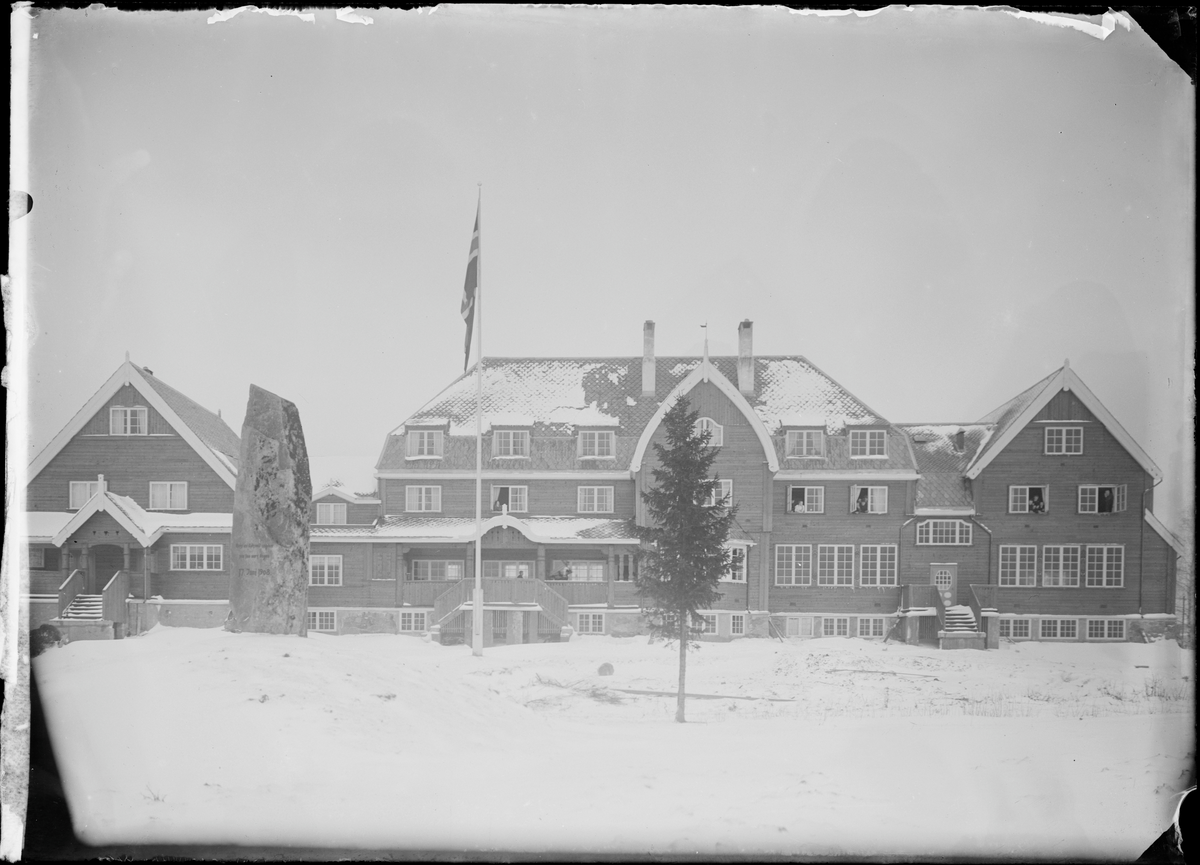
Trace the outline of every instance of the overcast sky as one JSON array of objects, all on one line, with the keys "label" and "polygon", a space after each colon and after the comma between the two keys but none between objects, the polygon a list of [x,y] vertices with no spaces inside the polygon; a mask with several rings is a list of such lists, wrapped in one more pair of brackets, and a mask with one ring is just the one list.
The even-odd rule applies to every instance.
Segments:
[{"label": "overcast sky", "polygon": [[1167,473],[1157,509],[1171,520],[1191,498],[1193,301],[1193,85],[1135,24],[1100,38],[991,11],[890,9],[871,17],[820,18],[767,9],[476,9],[459,6],[410,13],[370,10],[371,25],[347,23],[319,10],[313,22],[249,12],[209,24],[210,13],[125,13],[107,9],[42,11],[33,27],[32,169],[32,459],[125,358],[124,353],[239,428],[252,381],[299,405],[317,487],[332,477],[367,491],[385,434],[462,372],[461,290],[478,187],[482,182],[484,354],[500,356],[640,355],[642,321],[655,319],[659,354],[698,353],[705,321],[714,354],[736,352],[736,322],[752,318],[756,353],[802,354],[891,421],[973,421],[1070,359],[1075,369]]}]

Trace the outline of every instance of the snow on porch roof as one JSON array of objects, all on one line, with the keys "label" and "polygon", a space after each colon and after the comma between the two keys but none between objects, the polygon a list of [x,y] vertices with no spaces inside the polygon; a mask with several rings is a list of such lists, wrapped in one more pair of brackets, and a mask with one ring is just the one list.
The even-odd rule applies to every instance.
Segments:
[{"label": "snow on porch roof", "polygon": [[[315,542],[355,541],[433,543],[465,543],[475,539],[475,520],[471,518],[390,516],[373,526],[312,526],[310,538]],[[512,515],[496,515],[483,520],[483,532],[502,526],[513,527],[534,542],[552,544],[592,543],[637,544],[639,539],[629,531],[629,524],[625,520],[575,517],[531,517],[522,519]]]}]

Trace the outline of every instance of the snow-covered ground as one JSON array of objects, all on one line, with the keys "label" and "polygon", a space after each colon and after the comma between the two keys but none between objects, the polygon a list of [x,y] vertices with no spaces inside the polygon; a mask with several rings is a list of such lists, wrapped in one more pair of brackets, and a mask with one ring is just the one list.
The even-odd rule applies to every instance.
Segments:
[{"label": "snow-covered ground", "polygon": [[[583,637],[569,643],[497,647],[474,659],[469,649],[386,635],[283,637],[157,627],[145,636],[114,642],[79,642],[48,651],[33,661],[78,833],[86,842],[301,844],[437,850],[861,854],[1136,858],[1167,827],[1193,762],[1192,655],[1174,644],[1009,644],[996,651],[953,651],[844,639],[712,643],[689,655],[688,693],[757,699],[689,699],[687,725],[674,724],[674,699],[617,690],[672,691],[677,651],[641,638]],[[607,661],[616,669],[610,677],[596,672]]]}]

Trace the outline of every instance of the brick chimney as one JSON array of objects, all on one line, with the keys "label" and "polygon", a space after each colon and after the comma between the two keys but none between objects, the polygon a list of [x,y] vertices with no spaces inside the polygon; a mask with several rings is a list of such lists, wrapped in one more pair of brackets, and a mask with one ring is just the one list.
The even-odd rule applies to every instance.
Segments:
[{"label": "brick chimney", "polygon": [[654,350],[654,322],[649,320],[644,323],[644,349],[642,365],[642,396],[654,396],[656,389],[656,370]]},{"label": "brick chimney", "polygon": [[738,358],[737,373],[739,390],[744,394],[753,394],[755,389],[754,372],[754,364],[752,342],[752,321],[744,320],[738,325]]}]

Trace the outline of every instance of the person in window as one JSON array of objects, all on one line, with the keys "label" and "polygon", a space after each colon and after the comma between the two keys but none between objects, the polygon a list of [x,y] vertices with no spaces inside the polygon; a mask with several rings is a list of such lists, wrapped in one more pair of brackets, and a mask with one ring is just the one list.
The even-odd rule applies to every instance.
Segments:
[{"label": "person in window", "polygon": [[805,491],[803,487],[796,487],[791,490],[790,510],[794,513],[803,513],[806,511],[805,496]]},{"label": "person in window", "polygon": [[855,503],[853,512],[856,514],[864,514],[868,513],[869,503],[869,490],[865,488],[859,490]]},{"label": "person in window", "polygon": [[493,504],[493,511],[501,511],[509,506],[509,491],[507,487],[499,488],[496,500]]},{"label": "person in window", "polygon": [[1099,491],[1099,498],[1098,511],[1101,513],[1111,513],[1113,510],[1113,490],[1110,488],[1102,487]]},{"label": "person in window", "polygon": [[1045,503],[1042,488],[1032,487],[1029,490],[1029,513],[1045,513]]}]

